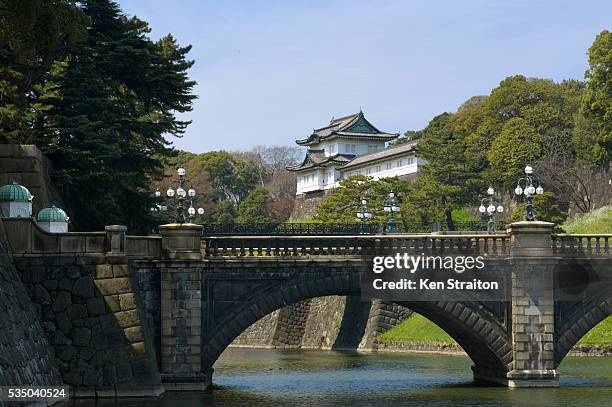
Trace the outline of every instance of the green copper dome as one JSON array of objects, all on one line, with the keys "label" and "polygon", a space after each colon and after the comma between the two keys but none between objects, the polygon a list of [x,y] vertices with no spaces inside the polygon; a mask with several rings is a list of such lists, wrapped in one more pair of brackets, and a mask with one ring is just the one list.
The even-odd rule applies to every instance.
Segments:
[{"label": "green copper dome", "polygon": [[68,222],[68,217],[66,213],[61,209],[55,206],[50,206],[52,207],[42,209],[38,214],[37,219],[38,222]]},{"label": "green copper dome", "polygon": [[10,184],[0,187],[0,201],[7,201],[28,202],[32,201],[33,197],[27,188],[15,182],[13,182]]}]

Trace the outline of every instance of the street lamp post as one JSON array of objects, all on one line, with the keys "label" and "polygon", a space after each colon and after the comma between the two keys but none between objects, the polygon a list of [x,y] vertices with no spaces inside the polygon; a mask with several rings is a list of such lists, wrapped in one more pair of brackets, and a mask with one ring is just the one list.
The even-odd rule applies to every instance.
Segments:
[{"label": "street lamp post", "polygon": [[361,234],[366,234],[366,222],[373,216],[367,205],[367,200],[363,199],[362,201],[361,199],[361,204],[358,209],[357,214],[357,218],[361,221],[360,226]]},{"label": "street lamp post", "polygon": [[533,186],[534,177],[532,176],[533,172],[533,168],[529,165],[527,165],[524,170],[525,174],[525,177],[520,177],[517,182],[517,185],[515,189],[515,193],[518,197],[524,195],[526,200],[525,207],[525,221],[536,221],[534,214],[533,208],[532,197],[535,194],[540,195],[544,192],[543,188],[539,184],[537,188]]},{"label": "street lamp post", "polygon": [[479,208],[479,212],[483,214],[486,212],[489,218],[487,224],[487,230],[490,235],[496,233],[495,214],[498,213],[502,213],[504,210],[503,206],[497,202],[494,198],[495,191],[491,186],[487,190],[488,198],[484,198],[481,200],[481,204]]},{"label": "street lamp post", "polygon": [[392,190],[389,194],[387,199],[385,200],[383,209],[388,215],[387,227],[387,231],[391,233],[398,233],[398,225],[394,215],[399,212],[400,212],[400,208],[394,193]]},{"label": "street lamp post", "polygon": [[[195,190],[192,185],[188,190],[185,190],[185,184],[187,181],[185,177],[186,171],[182,166],[177,169],[178,179],[178,186],[175,191],[171,186],[167,189],[166,194],[169,199],[176,199],[177,203],[176,208],[176,213],[175,217],[176,223],[182,224],[187,222],[187,218],[191,223],[194,219],[197,212],[201,217],[204,213],[204,208],[199,208],[197,209],[193,206],[196,194]],[[159,202],[155,207],[150,209],[154,212],[164,212],[169,210],[170,206]],[[154,194],[156,198],[161,198],[162,193],[158,187]],[[190,205],[186,209],[186,202],[188,196]]]}]

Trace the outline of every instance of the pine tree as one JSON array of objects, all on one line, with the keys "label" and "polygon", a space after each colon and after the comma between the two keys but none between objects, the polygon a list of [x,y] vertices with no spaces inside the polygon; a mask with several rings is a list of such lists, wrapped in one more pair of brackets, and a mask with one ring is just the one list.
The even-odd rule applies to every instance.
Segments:
[{"label": "pine tree", "polygon": [[51,179],[62,191],[66,204],[77,229],[99,229],[108,224],[117,223],[126,224],[132,231],[147,231],[152,221],[148,209],[152,204],[150,187],[151,177],[160,172],[163,157],[172,152],[165,134],[180,136],[189,123],[175,119],[175,113],[191,110],[193,81],[188,80],[186,72],[193,63],[185,59],[190,47],[181,48],[170,36],[154,43],[147,36],[149,29],[146,23],[136,18],[126,19],[115,2],[107,0],[90,0],[84,2],[83,12],[91,19],[88,38],[77,45],[54,79],[57,85],[48,96],[47,101],[52,107],[48,115],[44,151],[56,165]]}]

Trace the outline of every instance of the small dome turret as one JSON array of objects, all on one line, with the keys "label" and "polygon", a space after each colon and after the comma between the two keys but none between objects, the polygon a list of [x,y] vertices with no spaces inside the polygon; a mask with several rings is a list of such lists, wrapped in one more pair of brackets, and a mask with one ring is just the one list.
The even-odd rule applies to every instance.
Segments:
[{"label": "small dome turret", "polygon": [[32,202],[33,198],[29,190],[25,187],[21,185],[16,182],[11,183],[0,187],[0,201],[9,202]]},{"label": "small dome turret", "polygon": [[54,205],[43,209],[39,212],[37,216],[37,220],[39,223],[44,222],[68,222],[69,218],[66,213],[62,209],[57,207]]}]

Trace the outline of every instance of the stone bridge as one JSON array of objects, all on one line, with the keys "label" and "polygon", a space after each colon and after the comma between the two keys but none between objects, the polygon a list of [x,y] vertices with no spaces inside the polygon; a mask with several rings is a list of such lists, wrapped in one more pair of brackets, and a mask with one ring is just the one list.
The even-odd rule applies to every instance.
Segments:
[{"label": "stone bridge", "polygon": [[[595,325],[612,313],[610,235],[553,235],[552,224],[541,222],[520,222],[511,225],[506,233],[447,235],[277,236],[201,236],[201,225],[162,225],[159,236],[126,236],[125,226],[108,226],[106,232],[47,234],[30,219],[2,219],[13,258],[55,350],[63,380],[74,387],[76,395],[114,396],[159,394],[166,389],[208,389],[212,383],[213,364],[231,342],[258,319],[282,307],[310,298],[333,295],[359,295],[365,248],[421,254],[486,256],[490,265],[508,276],[507,301],[430,301],[398,302],[436,323],[460,344],[473,361],[473,378],[513,386],[558,386],[557,367],[574,344]],[[564,274],[580,277],[569,287],[561,287],[555,282]]]}]

